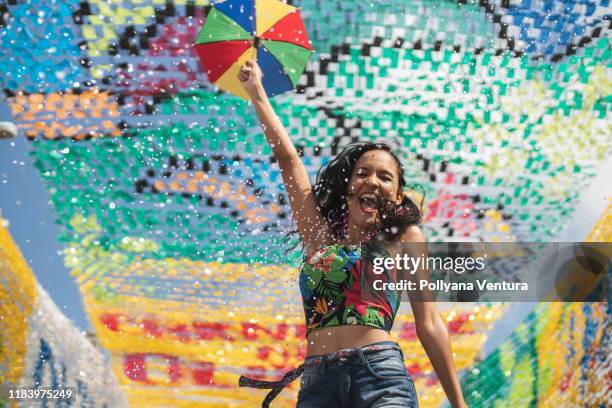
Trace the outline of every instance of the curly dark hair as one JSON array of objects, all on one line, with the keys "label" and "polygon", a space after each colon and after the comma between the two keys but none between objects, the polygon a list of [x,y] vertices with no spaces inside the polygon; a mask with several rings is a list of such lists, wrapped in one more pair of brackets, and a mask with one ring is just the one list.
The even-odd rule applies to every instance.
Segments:
[{"label": "curly dark hair", "polygon": [[[342,222],[347,211],[348,185],[358,159],[365,153],[374,150],[383,150],[390,154],[396,162],[399,179],[398,188],[400,192],[406,187],[406,181],[404,177],[404,169],[399,159],[388,144],[380,142],[358,142],[346,145],[338,155],[319,170],[313,190],[320,211],[331,227],[336,238],[343,239],[345,231]],[[399,205],[378,195],[377,206],[380,216],[379,232],[384,234],[383,240],[392,241],[404,232],[407,227],[420,224],[422,220],[422,212],[420,207],[415,204],[413,200],[405,195]]]},{"label": "curly dark hair", "polygon": [[[346,225],[342,225],[349,208],[347,204],[349,182],[357,162],[364,153],[374,150],[383,150],[390,154],[396,162],[399,179],[398,191],[402,191],[407,185],[404,176],[404,169],[399,159],[388,144],[381,142],[357,142],[346,145],[338,155],[323,166],[318,172],[313,189],[318,209],[329,224],[336,239],[345,239]],[[405,232],[407,227],[420,224],[422,220],[422,207],[423,201],[418,205],[411,199],[405,195],[399,205],[378,195],[377,200],[377,208],[381,219],[376,232],[377,240],[392,241]],[[417,183],[409,188],[420,187]],[[292,231],[289,236],[298,232]]]}]

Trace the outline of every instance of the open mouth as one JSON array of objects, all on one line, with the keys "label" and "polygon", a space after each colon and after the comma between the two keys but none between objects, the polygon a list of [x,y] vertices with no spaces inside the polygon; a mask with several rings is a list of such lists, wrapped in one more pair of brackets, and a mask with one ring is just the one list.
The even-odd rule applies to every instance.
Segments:
[{"label": "open mouth", "polygon": [[364,193],[359,196],[359,201],[361,210],[367,213],[373,213],[377,211],[377,204],[378,200],[376,195],[372,193]]}]

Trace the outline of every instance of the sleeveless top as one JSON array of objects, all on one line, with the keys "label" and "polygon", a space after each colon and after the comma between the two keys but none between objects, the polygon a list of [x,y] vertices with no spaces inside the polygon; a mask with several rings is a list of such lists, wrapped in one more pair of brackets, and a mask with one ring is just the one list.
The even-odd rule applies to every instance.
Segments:
[{"label": "sleeveless top", "polygon": [[373,272],[374,257],[388,257],[389,253],[378,244],[369,243],[353,245],[332,244],[321,248],[305,258],[300,269],[299,284],[303,302],[306,322],[306,335],[315,330],[342,325],[363,325],[390,331],[401,300],[401,292],[389,290],[375,290],[374,281],[391,282],[388,269],[379,274]]}]

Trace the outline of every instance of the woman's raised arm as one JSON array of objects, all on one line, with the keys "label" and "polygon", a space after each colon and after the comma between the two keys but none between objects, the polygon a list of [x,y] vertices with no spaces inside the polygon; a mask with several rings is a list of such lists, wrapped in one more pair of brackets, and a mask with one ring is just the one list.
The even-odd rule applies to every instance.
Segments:
[{"label": "woman's raised arm", "polygon": [[307,253],[311,252],[332,239],[331,229],[317,207],[316,201],[307,172],[290,138],[280,120],[274,111],[262,84],[262,73],[257,63],[250,59],[241,68],[238,74],[238,78],[251,100],[255,109],[268,142],[279,165],[297,228],[303,240]]}]

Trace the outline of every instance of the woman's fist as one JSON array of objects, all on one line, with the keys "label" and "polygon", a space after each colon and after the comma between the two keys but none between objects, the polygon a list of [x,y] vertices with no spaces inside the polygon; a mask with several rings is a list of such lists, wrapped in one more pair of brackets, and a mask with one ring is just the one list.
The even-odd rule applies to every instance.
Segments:
[{"label": "woman's fist", "polygon": [[262,78],[263,74],[259,66],[255,60],[247,60],[244,65],[241,66],[237,76],[242,86],[250,97],[253,98],[259,92],[263,92]]}]

